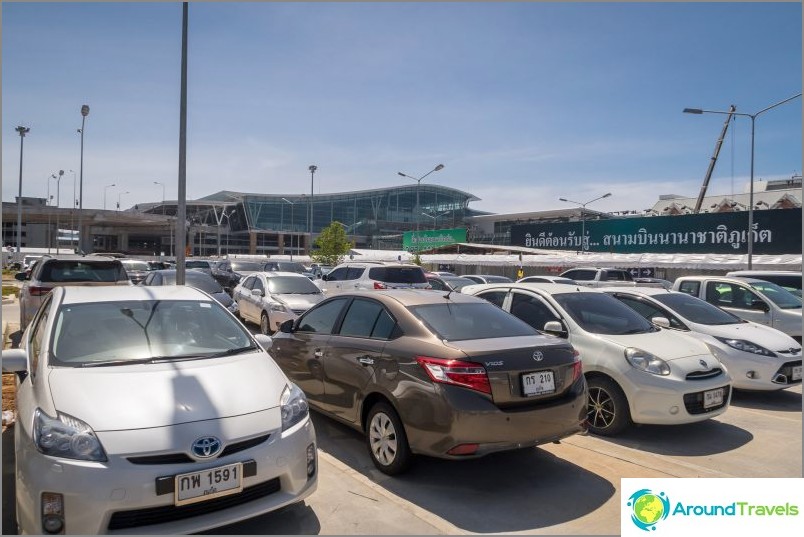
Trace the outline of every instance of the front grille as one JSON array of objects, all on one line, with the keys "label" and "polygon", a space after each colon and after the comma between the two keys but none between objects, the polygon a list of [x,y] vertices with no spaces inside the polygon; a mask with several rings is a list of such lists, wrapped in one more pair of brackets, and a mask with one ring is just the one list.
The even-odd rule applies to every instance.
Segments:
[{"label": "front grille", "polygon": [[307,311],[308,310],[303,308],[301,309],[292,309],[293,313],[297,315],[300,315]]},{"label": "front grille", "polygon": [[799,361],[789,362],[785,363],[778,371],[775,376],[784,375],[787,380],[786,381],[787,384],[797,384],[802,382],[801,378],[797,380],[792,380],[792,370],[794,366],[802,367],[802,362],[800,359]]},{"label": "front grille", "polygon": [[[130,457],[126,459],[133,464],[142,465],[155,465],[192,463],[196,461],[184,453],[170,453],[150,456]],[[217,458],[228,456],[254,447],[268,440],[270,434],[265,435],[230,444],[219,454]]]},{"label": "front grille", "polygon": [[730,391],[730,386],[723,386],[724,391],[722,404],[708,408],[704,408],[703,404],[704,400],[704,392],[698,392],[685,394],[683,398],[686,410],[690,415],[705,414],[717,410],[723,407],[728,403]]},{"label": "front grille", "polygon": [[117,512],[112,515],[108,526],[108,530],[120,530],[167,523],[193,517],[242,505],[266,497],[280,490],[281,486],[279,477],[269,481],[245,488],[240,493],[222,497],[212,500],[177,507],[173,505]]},{"label": "front grille", "polygon": [[705,371],[697,371],[687,374],[686,380],[703,380],[713,378],[723,374],[723,370],[720,368],[715,368]]}]

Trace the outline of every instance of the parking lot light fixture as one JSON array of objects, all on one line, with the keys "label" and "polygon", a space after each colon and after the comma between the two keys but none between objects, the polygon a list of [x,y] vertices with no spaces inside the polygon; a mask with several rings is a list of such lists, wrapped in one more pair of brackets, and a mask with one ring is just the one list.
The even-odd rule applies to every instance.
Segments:
[{"label": "parking lot light fixture", "polygon": [[752,270],[753,244],[754,244],[753,233],[754,226],[753,222],[754,210],[754,172],[755,150],[755,123],[757,116],[765,112],[799,97],[803,94],[799,93],[795,95],[766,107],[763,109],[753,114],[701,109],[697,108],[684,108],[683,113],[699,115],[708,113],[713,114],[730,114],[736,116],[741,116],[750,118],[751,122],[751,136],[750,169],[749,198],[748,211],[747,252],[747,269]]},{"label": "parking lot light fixture", "polygon": [[397,175],[411,179],[417,182],[416,193],[416,204],[414,212],[416,223],[416,234],[418,234],[420,217],[418,215],[422,212],[420,208],[420,185],[422,180],[432,173],[442,170],[445,166],[442,164],[438,164],[430,171],[420,177],[414,177],[399,171]]},{"label": "parking lot light fixture", "polygon": [[587,205],[594,202],[611,196],[611,193],[607,193],[603,195],[593,199],[584,203],[579,202],[567,199],[568,198],[559,198],[559,202],[560,201],[571,203],[581,206],[581,221],[582,225],[581,246],[581,251],[583,252],[589,249],[588,241],[585,234],[585,209]]},{"label": "parking lot light fixture", "polygon": [[16,126],[15,131],[20,135],[20,161],[19,184],[17,204],[18,208],[17,228],[17,243],[16,245],[17,261],[22,262],[21,251],[21,241],[22,211],[22,186],[23,164],[23,155],[24,137],[30,130],[30,128],[23,126]]},{"label": "parking lot light fixture", "polygon": [[104,191],[103,206],[104,210],[106,210],[106,197],[108,188],[117,186],[114,183],[112,184],[107,185],[104,187]]},{"label": "parking lot light fixture", "polygon": [[121,203],[121,199],[122,195],[125,195],[130,193],[129,191],[125,191],[118,194],[117,210],[119,211],[120,209]]},{"label": "parking lot light fixture", "polygon": [[80,156],[79,179],[79,203],[78,226],[78,248],[82,253],[84,250],[84,235],[82,231],[83,205],[83,164],[84,142],[85,120],[89,113],[89,106],[85,104],[81,108],[82,122],[80,130],[79,128],[80,138]]}]

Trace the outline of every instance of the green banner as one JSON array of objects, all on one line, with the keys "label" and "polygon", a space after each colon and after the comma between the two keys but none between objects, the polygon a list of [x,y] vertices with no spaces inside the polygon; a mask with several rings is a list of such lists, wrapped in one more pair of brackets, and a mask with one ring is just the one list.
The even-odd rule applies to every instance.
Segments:
[{"label": "green banner", "polygon": [[425,230],[406,232],[403,235],[403,249],[407,251],[416,251],[427,250],[457,243],[466,242],[466,229],[462,228],[455,228],[453,229],[431,230]]},{"label": "green banner", "polygon": [[[748,211],[729,213],[710,213],[669,216],[618,218],[580,222],[529,224],[511,226],[511,245],[542,249],[580,251],[582,247],[582,228],[585,235],[585,251],[619,253],[702,253],[747,254],[748,228]],[[753,211],[753,254],[800,254],[802,250],[802,208],[790,209],[759,210]]]}]

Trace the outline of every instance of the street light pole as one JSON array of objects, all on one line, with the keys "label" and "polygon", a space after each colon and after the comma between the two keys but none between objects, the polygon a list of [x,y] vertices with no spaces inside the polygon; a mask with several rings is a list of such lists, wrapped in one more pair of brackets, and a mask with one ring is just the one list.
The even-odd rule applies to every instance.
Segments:
[{"label": "street light pole", "polygon": [[311,174],[311,191],[310,202],[308,226],[309,240],[308,244],[310,251],[312,251],[313,229],[314,194],[313,190],[314,180],[314,174],[318,168],[316,165],[310,165],[308,168]]},{"label": "street light pole", "polygon": [[68,170],[73,176],[73,192],[71,204],[70,219],[70,230],[71,234],[70,239],[70,247],[74,249],[73,245],[73,241],[75,233],[74,226],[74,213],[77,206],[76,189],[76,173],[72,170]]},{"label": "street light pole", "polygon": [[60,226],[60,217],[59,213],[60,209],[60,180],[64,174],[64,170],[59,170],[58,177],[56,178],[57,184],[57,200],[56,223],[56,254],[60,253],[59,252],[60,240],[59,230]]},{"label": "street light pole", "polygon": [[560,201],[577,204],[581,207],[581,221],[582,225],[581,246],[581,252],[588,250],[588,243],[587,239],[585,235],[585,209],[587,205],[595,201],[611,196],[611,193],[607,193],[599,197],[593,199],[584,203],[582,203],[564,198],[559,198]]},{"label": "street light pole", "polygon": [[105,211],[107,206],[106,201],[106,197],[108,188],[117,186],[116,185],[116,184],[105,185],[104,189],[103,206],[103,207]]},{"label": "street light pole", "polygon": [[416,215],[416,232],[414,237],[418,236],[419,229],[419,225],[420,217],[417,215],[421,212],[420,205],[420,185],[421,181],[429,175],[434,172],[439,171],[444,168],[444,164],[438,164],[435,168],[431,170],[422,176],[418,178],[408,175],[402,172],[398,172],[398,175],[411,179],[417,182],[416,195],[416,206],[414,214]]},{"label": "street light pole", "polygon": [[[158,181],[152,181],[156,185],[161,185],[162,189],[162,213],[165,217],[165,184]],[[168,223],[168,229],[170,237],[171,245],[172,245],[172,231]],[[160,253],[161,251],[161,238],[160,240]],[[172,246],[171,248],[172,251]]]},{"label": "street light pole", "polygon": [[21,263],[22,262],[21,249],[21,236],[22,214],[22,186],[23,164],[23,155],[24,137],[30,130],[30,128],[23,126],[17,126],[14,130],[20,134],[20,166],[19,179],[18,198],[17,203],[18,207],[17,230],[17,246],[16,244],[17,261]]},{"label": "street light pole", "polygon": [[120,210],[121,200],[122,195],[128,194],[131,192],[127,191],[126,192],[122,192],[118,194],[117,211],[119,211]]},{"label": "street light pole", "polygon": [[293,231],[294,219],[294,203],[290,201],[283,197],[281,200],[291,205],[291,247],[290,260],[293,261],[293,248],[294,246],[293,241],[294,235]]},{"label": "street light pole", "polygon": [[46,204],[48,207],[48,220],[46,236],[48,250],[48,254],[52,253],[51,252],[52,240],[51,217],[51,211],[50,207],[52,204],[52,198],[50,194],[50,180],[58,178],[55,174],[51,174],[47,180],[47,197]]},{"label": "street light pole", "polygon": [[686,108],[682,112],[699,115],[704,113],[721,114],[728,114],[750,118],[751,122],[751,141],[750,164],[749,202],[748,213],[747,252],[747,264],[748,270],[752,270],[752,263],[754,239],[753,235],[754,229],[754,172],[755,150],[755,122],[757,117],[761,114],[776,107],[786,103],[801,96],[802,92],[773,104],[753,114],[700,109]]},{"label": "street light pole", "polygon": [[83,156],[84,140],[85,120],[88,115],[90,110],[88,105],[82,105],[81,109],[82,121],[82,125],[79,131],[81,135],[80,148],[79,188],[79,204],[78,227],[78,248],[81,252],[85,251],[83,247],[85,242],[82,230],[83,204]]}]

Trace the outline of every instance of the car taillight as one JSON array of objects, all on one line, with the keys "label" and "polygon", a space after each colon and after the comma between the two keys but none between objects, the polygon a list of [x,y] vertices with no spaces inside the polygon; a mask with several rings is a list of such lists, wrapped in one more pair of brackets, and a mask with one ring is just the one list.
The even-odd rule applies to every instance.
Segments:
[{"label": "car taillight", "polygon": [[573,368],[572,381],[573,383],[577,380],[582,376],[582,364],[579,351],[573,349],[574,358],[575,356],[575,361],[573,364]]},{"label": "car taillight", "polygon": [[380,282],[374,281],[374,289],[387,289],[387,286],[384,284]]},{"label": "car taillight", "polygon": [[446,359],[418,356],[415,361],[422,366],[432,380],[441,383],[463,386],[484,393],[491,394],[490,382],[485,368],[480,364],[452,359]]},{"label": "car taillight", "polygon": [[29,292],[31,296],[43,296],[47,294],[52,290],[50,287],[30,286],[29,288]]}]

